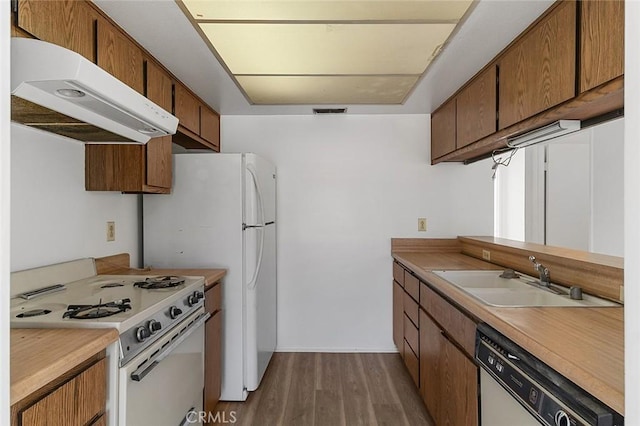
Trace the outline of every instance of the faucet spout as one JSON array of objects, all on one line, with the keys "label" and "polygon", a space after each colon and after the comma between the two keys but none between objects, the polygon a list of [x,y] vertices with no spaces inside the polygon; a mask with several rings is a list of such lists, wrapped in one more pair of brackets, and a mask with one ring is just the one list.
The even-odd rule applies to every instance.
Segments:
[{"label": "faucet spout", "polygon": [[535,256],[531,255],[529,259],[533,264],[535,269],[539,274],[540,284],[545,287],[550,287],[550,272],[548,268],[540,263],[536,260]]}]

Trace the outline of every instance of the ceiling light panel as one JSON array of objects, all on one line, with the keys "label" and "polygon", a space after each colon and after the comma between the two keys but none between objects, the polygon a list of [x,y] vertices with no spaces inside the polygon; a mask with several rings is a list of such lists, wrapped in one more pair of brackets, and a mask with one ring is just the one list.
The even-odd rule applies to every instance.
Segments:
[{"label": "ceiling light panel", "polygon": [[233,75],[255,74],[268,75],[385,74],[422,74],[437,47],[443,44],[455,26],[451,24],[414,24],[410,25],[390,24],[236,24],[199,24]]},{"label": "ceiling light panel", "polygon": [[348,21],[392,21],[457,22],[464,14],[471,2],[467,0],[429,1],[318,1],[309,0],[279,1],[272,0],[252,1],[237,0],[229,1],[192,1],[188,0],[183,2],[187,9],[196,20],[203,21],[296,21],[329,21],[333,22]]},{"label": "ceiling light panel", "polygon": [[320,76],[238,76],[237,79],[249,98],[256,104],[398,104],[402,102],[418,79],[419,75],[414,76],[344,76],[340,77]]},{"label": "ceiling light panel", "polygon": [[251,103],[258,104],[399,104],[405,101],[414,86],[446,42],[472,2],[468,0],[375,0],[371,1],[297,0],[286,1],[266,0],[184,1],[176,0],[201,35],[226,68]]}]

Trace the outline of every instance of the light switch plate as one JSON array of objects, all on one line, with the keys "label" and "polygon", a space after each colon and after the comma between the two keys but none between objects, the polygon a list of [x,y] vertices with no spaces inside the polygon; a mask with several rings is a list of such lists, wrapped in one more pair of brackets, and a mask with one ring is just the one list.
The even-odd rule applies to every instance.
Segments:
[{"label": "light switch plate", "polygon": [[113,221],[108,221],[107,224],[106,236],[106,240],[109,242],[111,241],[115,241],[115,222]]}]

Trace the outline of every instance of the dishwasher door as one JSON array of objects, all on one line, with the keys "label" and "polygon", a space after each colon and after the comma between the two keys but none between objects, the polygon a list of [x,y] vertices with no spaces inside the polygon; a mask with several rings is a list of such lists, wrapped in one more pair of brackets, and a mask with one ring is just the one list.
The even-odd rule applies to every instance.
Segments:
[{"label": "dishwasher door", "polygon": [[481,426],[540,426],[541,422],[518,402],[487,372],[481,368],[480,371],[481,404]]}]

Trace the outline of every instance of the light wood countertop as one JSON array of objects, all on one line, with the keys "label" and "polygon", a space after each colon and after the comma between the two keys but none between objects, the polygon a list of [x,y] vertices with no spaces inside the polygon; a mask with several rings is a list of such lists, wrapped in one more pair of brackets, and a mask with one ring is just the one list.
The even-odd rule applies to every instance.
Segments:
[{"label": "light wood countertop", "polygon": [[101,351],[118,339],[118,332],[114,329],[11,329],[10,334],[10,404],[13,405]]},{"label": "light wood countertop", "polygon": [[499,269],[503,268],[460,253],[394,252],[393,257],[452,302],[479,320],[488,324],[606,404],[624,416],[624,307],[591,308],[573,307],[499,308],[486,305],[431,272],[440,269]]},{"label": "light wood countertop", "polygon": [[204,269],[191,268],[185,269],[168,269],[142,268],[139,269],[130,267],[130,256],[127,252],[114,255],[95,259],[97,272],[98,274],[121,275],[163,275],[186,276],[204,276],[205,280],[205,290],[209,288],[222,279],[227,273],[227,269],[214,269],[210,268]]}]

